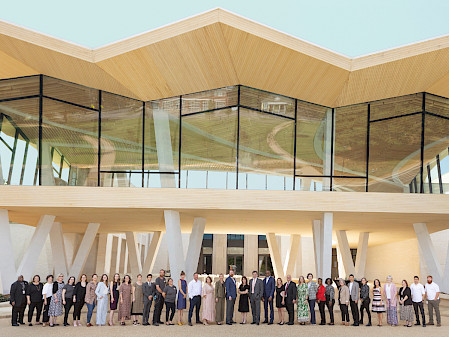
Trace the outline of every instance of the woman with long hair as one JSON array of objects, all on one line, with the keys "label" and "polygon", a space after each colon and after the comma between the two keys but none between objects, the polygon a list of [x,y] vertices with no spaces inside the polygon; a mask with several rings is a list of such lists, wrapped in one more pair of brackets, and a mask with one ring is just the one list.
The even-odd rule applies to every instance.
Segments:
[{"label": "woman with long hair", "polygon": [[86,274],[82,274],[80,278],[80,281],[76,284],[74,294],[74,302],[73,325],[76,326],[81,326],[80,319],[81,311],[85,303],[85,299],[87,282],[87,276]]},{"label": "woman with long hair", "polygon": [[382,326],[383,314],[385,312],[385,308],[383,300],[383,292],[380,281],[379,279],[375,279],[373,283],[373,292],[372,311],[373,313],[377,313],[378,319],[378,326]]},{"label": "woman with long hair", "polygon": [[405,280],[402,281],[402,286],[399,290],[399,302],[401,306],[400,309],[400,316],[401,320],[405,320],[406,321],[406,325],[407,327],[411,327],[413,322],[413,311],[411,294],[411,290],[408,285],[408,282]]},{"label": "woman with long hair", "polygon": [[96,326],[103,326],[106,324],[106,320],[108,307],[108,295],[109,291],[108,284],[108,277],[106,274],[102,274],[101,280],[98,284],[96,288],[95,293],[97,297],[97,303]]},{"label": "woman with long hair", "polygon": [[138,322],[137,316],[143,316],[143,309],[144,305],[143,300],[143,294],[142,287],[143,285],[142,280],[142,276],[143,275],[139,274],[137,276],[137,280],[134,284],[132,290],[132,311],[131,309],[132,314],[133,324],[136,325],[140,325],[139,320]]},{"label": "woman with long hair", "polygon": [[238,310],[241,314],[242,316],[242,320],[241,324],[246,324],[247,316],[247,315],[249,311],[249,292],[250,288],[246,276],[242,276],[241,284],[240,285],[238,289],[238,292],[240,296],[239,299],[239,303]]},{"label": "woman with long hair", "polygon": [[209,276],[207,276],[202,291],[203,308],[202,313],[202,320],[204,325],[208,325],[208,323],[215,321],[215,310],[214,292],[214,288],[212,284],[212,278]]},{"label": "woman with long hair", "polygon": [[187,287],[187,283],[185,279],[185,272],[181,270],[180,277],[180,278],[178,282],[178,286],[177,305],[178,325],[183,325],[183,312],[186,308]]},{"label": "woman with long hair", "polygon": [[276,296],[276,307],[278,311],[279,323],[277,324],[281,325],[284,325],[284,312],[283,308],[285,307],[285,303],[284,299],[285,295],[285,286],[281,278],[277,278],[276,283],[276,290],[275,288]]},{"label": "woman with long hair", "polygon": [[112,326],[114,325],[114,312],[117,310],[119,299],[120,275],[121,274],[115,273],[113,279],[110,283],[109,287],[110,297],[110,308],[109,321],[109,325]]},{"label": "woman with long hair", "polygon": [[70,276],[68,280],[67,284],[64,285],[62,292],[62,299],[65,311],[64,316],[64,326],[68,326],[68,318],[69,312],[74,303],[75,278],[74,276]]},{"label": "woman with long hair", "polygon": [[300,324],[301,325],[305,325],[305,323],[309,321],[309,311],[307,301],[308,291],[308,287],[303,276],[299,276],[299,283],[297,289],[297,319]]},{"label": "woman with long hair", "polygon": [[57,278],[57,281],[53,283],[53,287],[52,290],[53,294],[51,298],[49,309],[50,323],[50,327],[53,327],[58,324],[56,324],[56,320],[58,316],[62,316],[63,314],[63,302],[62,293],[64,285],[64,284],[63,280],[64,276],[63,274],[59,274]]},{"label": "woman with long hair", "polygon": [[87,322],[86,326],[90,327],[92,326],[91,321],[92,314],[95,307],[96,299],[95,291],[97,286],[97,278],[98,278],[97,274],[93,274],[92,277],[91,281],[87,284],[86,289],[85,302],[88,309],[87,316]]},{"label": "woman with long hair", "polygon": [[129,275],[125,275],[123,282],[120,286],[119,291],[119,309],[118,318],[122,326],[126,325],[125,324],[125,320],[130,320],[131,318],[132,293],[131,279]]}]

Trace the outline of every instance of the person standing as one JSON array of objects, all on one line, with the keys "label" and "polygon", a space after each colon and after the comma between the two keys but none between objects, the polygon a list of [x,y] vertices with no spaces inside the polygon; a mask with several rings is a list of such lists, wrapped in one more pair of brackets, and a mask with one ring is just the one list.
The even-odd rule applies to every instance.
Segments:
[{"label": "person standing", "polygon": [[64,314],[64,326],[68,326],[68,317],[70,310],[73,305],[74,292],[75,286],[75,277],[72,276],[68,278],[67,284],[64,285],[62,292],[62,299],[65,311]]},{"label": "person standing", "polygon": [[225,315],[225,309],[226,291],[224,279],[224,276],[221,272],[219,275],[219,279],[215,284],[215,317],[217,324],[217,325],[221,325],[223,323]]},{"label": "person standing", "polygon": [[313,280],[313,275],[312,273],[308,273],[307,277],[308,281],[307,286],[307,293],[306,297],[307,301],[306,303],[309,305],[310,315],[310,322],[312,325],[316,325],[315,306],[317,295],[318,287],[316,282],[314,281]]},{"label": "person standing", "polygon": [[56,325],[56,318],[59,316],[63,315],[63,298],[62,293],[64,285],[63,278],[63,274],[59,274],[57,278],[57,282],[53,282],[53,288],[52,290],[53,294],[51,299],[49,308],[50,324],[51,327],[58,325],[57,323]]},{"label": "person standing", "polygon": [[96,301],[95,290],[97,286],[97,274],[93,274],[92,277],[91,281],[87,284],[86,289],[86,291],[85,302],[88,309],[87,316],[87,322],[86,327],[92,327],[91,320]]},{"label": "person standing", "polygon": [[329,325],[334,325],[334,316],[333,309],[335,302],[335,290],[332,284],[332,280],[328,277],[325,282],[326,284],[325,293],[325,297],[326,305],[328,309],[330,318],[330,322]]},{"label": "person standing", "polygon": [[433,316],[433,310],[435,310],[437,325],[439,328],[441,325],[441,319],[439,306],[440,298],[439,299],[440,291],[439,286],[434,282],[432,276],[428,275],[427,278],[427,283],[425,286],[425,290],[426,294],[425,295],[428,301],[429,322],[428,325],[434,325]]},{"label": "person standing", "polygon": [[326,301],[325,296],[325,287],[322,282],[322,278],[318,278],[318,286],[317,295],[316,295],[319,308],[320,316],[321,320],[320,325],[325,325],[326,323],[325,310]]},{"label": "person standing", "polygon": [[230,269],[228,278],[227,278],[225,282],[226,294],[226,323],[227,325],[231,325],[235,323],[233,320],[234,310],[235,301],[237,296],[237,291],[236,282],[234,277],[234,273],[233,269]]},{"label": "person standing", "polygon": [[74,299],[75,305],[74,303],[73,324],[75,326],[81,326],[80,320],[81,312],[82,309],[85,303],[85,299],[87,283],[87,276],[86,274],[82,274],[79,282],[76,284],[74,292]]},{"label": "person standing", "polygon": [[361,306],[360,311],[361,317],[360,322],[363,326],[364,309],[366,312],[369,320],[367,325],[365,326],[371,326],[371,315],[369,307],[370,305],[370,300],[369,293],[370,291],[369,286],[365,277],[364,276],[361,280],[362,286],[361,284],[360,291],[360,296]]},{"label": "person standing", "polygon": [[114,326],[114,312],[117,310],[119,301],[119,295],[120,279],[120,275],[117,273],[115,273],[113,278],[114,279],[110,281],[109,289],[110,297],[110,307],[109,322],[109,326]]},{"label": "person standing", "polygon": [[418,276],[414,276],[414,282],[410,287],[414,311],[415,313],[416,321],[415,325],[420,325],[420,321],[419,312],[421,313],[422,319],[423,327],[426,327],[426,322],[423,302],[425,295],[425,290],[424,286],[420,283],[419,282],[419,278]]},{"label": "person standing", "polygon": [[139,274],[137,276],[137,280],[134,284],[132,289],[132,305],[131,314],[132,312],[133,325],[140,325],[139,320],[138,322],[137,316],[143,316],[143,310],[144,306],[143,297],[142,287],[143,285],[142,280],[142,276],[143,275]]},{"label": "person standing", "polygon": [[[308,285],[307,285],[303,276],[299,276],[299,283],[297,289],[297,299],[296,297],[297,303],[296,301],[297,309],[297,319],[300,324],[301,325],[305,325],[305,323],[309,321],[309,311],[307,302],[308,294]],[[316,290],[317,288],[315,286],[315,291],[313,296],[316,298]]]},{"label": "person standing", "polygon": [[342,325],[350,326],[349,325],[349,312],[348,308],[350,301],[350,292],[348,287],[343,279],[339,279],[339,285],[340,283],[339,292],[339,301],[342,318]]},{"label": "person standing", "polygon": [[[263,322],[269,324],[267,325],[272,325],[274,320],[274,310],[273,306],[275,289],[276,288],[275,281],[274,277],[271,276],[271,271],[266,269],[265,276],[263,283],[263,295],[262,299],[264,306],[264,310],[265,318]],[[268,310],[270,310],[270,318],[268,321]]]},{"label": "person standing", "polygon": [[123,282],[120,286],[119,291],[119,308],[118,319],[123,327],[125,324],[125,320],[130,320],[131,318],[132,295],[132,288],[131,279],[129,275],[125,275]]},{"label": "person standing", "polygon": [[164,299],[162,295],[164,289],[166,285],[165,274],[165,270],[161,268],[159,276],[156,278],[155,283],[156,290],[154,298],[155,304],[153,315],[153,325],[158,326],[159,324],[163,324],[161,321],[161,315],[162,309],[164,305]]},{"label": "person standing", "polygon": [[175,286],[173,284],[173,279],[169,278],[165,287],[162,294],[164,298],[164,302],[166,307],[166,317],[165,324],[168,325],[174,325],[173,323],[173,319],[175,312],[175,305],[177,290]]},{"label": "person standing", "polygon": [[242,318],[242,322],[239,324],[246,324],[247,316],[248,311],[249,313],[249,288],[250,290],[246,276],[242,276],[242,281],[238,288],[239,299],[238,310],[241,314]]},{"label": "person standing", "polygon": [[103,326],[106,324],[106,320],[109,300],[108,297],[109,290],[108,277],[106,274],[102,274],[101,280],[96,288],[95,293],[97,297],[97,302],[96,325],[99,326]]},{"label": "person standing", "polygon": [[412,306],[411,291],[406,280],[402,280],[402,286],[399,290],[399,294],[400,314],[400,319],[406,321],[406,325],[407,327],[411,327],[413,322],[413,311]]},{"label": "person standing", "polygon": [[387,324],[390,324],[392,326],[398,325],[397,308],[397,289],[394,283],[392,283],[393,278],[389,275],[387,278],[387,282],[384,286],[384,295],[386,300],[387,320]]},{"label": "person standing", "polygon": [[185,272],[181,271],[180,275],[180,279],[178,281],[178,286],[177,305],[178,325],[183,325],[183,312],[186,308],[187,288],[187,283],[185,279]]},{"label": "person standing", "polygon": [[10,290],[10,303],[12,307],[12,321],[11,319],[12,326],[19,326],[19,324],[24,324],[24,314],[27,302],[26,291],[28,284],[28,282],[24,280],[22,275],[20,275],[17,280],[11,285]]},{"label": "person standing", "polygon": [[196,323],[200,325],[200,311],[201,303],[202,283],[198,279],[198,273],[194,273],[193,278],[188,285],[188,294],[190,301],[189,305],[188,322],[189,326],[192,326],[192,316],[195,308],[196,314]]},{"label": "person standing", "polygon": [[285,289],[284,294],[283,303],[285,306],[288,313],[289,320],[287,324],[290,325],[294,325],[294,306],[297,302],[297,290],[296,283],[291,280],[291,275],[287,275],[287,281],[285,284]]},{"label": "person standing", "polygon": [[276,307],[278,311],[278,316],[279,320],[278,324],[280,325],[284,325],[284,313],[283,309],[285,306],[283,299],[284,299],[285,291],[285,286],[283,283],[281,278],[276,279],[276,291],[275,289],[276,295]]},{"label": "person standing", "polygon": [[43,285],[40,281],[40,275],[34,275],[32,283],[29,283],[26,289],[26,294],[28,306],[28,322],[29,326],[32,326],[32,319],[35,308],[36,310],[36,325],[40,325],[40,319],[43,306],[43,296],[42,298]]},{"label": "person standing", "polygon": [[376,278],[373,283],[373,296],[372,307],[372,311],[378,315],[378,326],[382,326],[383,318],[383,313],[385,312],[385,308],[383,300],[384,296],[383,289],[382,289],[380,281]]},{"label": "person standing", "polygon": [[350,273],[349,278],[349,282],[348,286],[350,295],[350,305],[353,318],[353,326],[359,326],[359,312],[358,303],[360,291],[358,282],[354,282],[354,275]]},{"label": "person standing", "polygon": [[204,325],[208,325],[208,322],[212,322],[215,321],[214,300],[214,289],[212,283],[212,278],[209,276],[207,276],[205,282],[205,283],[202,289],[202,299],[203,305],[202,316],[202,320]]},{"label": "person standing", "polygon": [[148,274],[147,277],[147,281],[143,284],[142,288],[144,305],[143,316],[143,325],[146,326],[150,325],[149,322],[149,317],[154,295],[156,291],[155,285],[152,281],[152,274]]},{"label": "person standing", "polygon": [[[253,277],[249,283],[249,290],[250,288],[249,296],[250,300],[253,319],[251,324],[255,324],[260,325],[260,303],[263,298],[264,294],[264,282],[258,278],[258,274],[257,270],[252,272]],[[273,292],[268,294],[272,295],[267,298],[271,303],[271,311],[273,311],[272,302],[274,291],[274,286],[273,288]],[[267,311],[265,317],[267,320]],[[269,324],[273,324],[271,320]],[[273,280],[273,286],[274,284],[274,278]],[[273,319],[273,317],[270,318]],[[268,310],[268,305],[267,308]]]},{"label": "person standing", "polygon": [[49,307],[51,299],[53,292],[52,293],[53,285],[53,275],[48,275],[46,278],[46,282],[43,287],[42,293],[43,303],[44,301],[43,314],[43,326],[45,327],[49,322]]}]

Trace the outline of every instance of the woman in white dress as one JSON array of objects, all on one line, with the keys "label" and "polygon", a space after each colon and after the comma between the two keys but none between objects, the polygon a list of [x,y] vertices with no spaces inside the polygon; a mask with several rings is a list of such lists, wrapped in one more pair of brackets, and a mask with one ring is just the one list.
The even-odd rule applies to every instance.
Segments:
[{"label": "woman in white dress", "polygon": [[100,326],[104,326],[106,324],[106,320],[109,300],[107,296],[109,292],[108,283],[108,276],[104,273],[101,278],[101,282],[99,282],[96,288],[95,293],[97,297],[97,308],[96,321],[96,325]]}]

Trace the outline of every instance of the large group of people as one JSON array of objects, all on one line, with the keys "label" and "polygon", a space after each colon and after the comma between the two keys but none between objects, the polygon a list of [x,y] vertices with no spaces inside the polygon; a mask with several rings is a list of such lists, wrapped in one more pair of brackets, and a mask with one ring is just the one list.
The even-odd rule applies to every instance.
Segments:
[{"label": "large group of people", "polygon": [[[264,279],[260,278],[258,272],[254,271],[250,280],[244,275],[238,285],[232,268],[226,278],[221,273],[214,285],[211,276],[206,277],[204,284],[199,280],[197,272],[188,284],[185,273],[181,272],[177,287],[171,278],[166,279],[164,269],[154,281],[151,273],[146,276],[146,281],[140,273],[134,283],[128,274],[122,278],[117,273],[110,279],[105,273],[99,278],[95,273],[89,282],[84,273],[77,283],[73,275],[64,284],[64,275],[60,274],[54,279],[53,275],[47,275],[45,285],[41,281],[39,275],[35,275],[29,284],[21,276],[11,285],[10,302],[12,306],[12,326],[25,325],[24,318],[25,310],[28,304],[28,323],[31,327],[34,312],[36,312],[35,325],[55,327],[59,316],[64,316],[63,325],[69,326],[69,316],[72,310],[73,319],[72,324],[76,327],[81,326],[81,312],[85,304],[87,308],[86,323],[88,327],[92,326],[92,315],[96,306],[96,326],[115,325],[115,312],[118,311],[117,323],[122,325],[131,320],[133,325],[174,325],[174,318],[177,310],[177,325],[184,325],[183,314],[189,298],[188,325],[193,325],[193,314],[195,310],[195,323],[207,325],[211,323],[231,325],[237,323],[234,319],[235,304],[238,297],[238,310],[241,314],[241,324],[246,324],[250,310],[252,317],[251,324],[274,324],[274,307],[278,308],[278,325],[294,325],[296,308],[296,319],[300,325],[317,325],[316,307],[320,316],[320,325],[326,325],[326,307],[329,315],[329,325],[335,325],[334,306],[338,300],[343,325],[350,325],[350,311],[352,316],[352,326],[363,325],[366,313],[366,326],[372,326],[372,317],[371,312],[377,314],[378,326],[383,326],[383,316],[386,311],[386,324],[393,326],[399,325],[399,319],[403,320],[408,328],[413,325],[434,325],[433,312],[435,311],[437,326],[441,326],[439,303],[440,289],[429,275],[425,286],[420,283],[418,276],[414,276],[414,281],[410,286],[406,280],[402,280],[402,285],[398,290],[390,275],[383,286],[379,280],[375,279],[371,290],[365,277],[358,281],[351,274],[348,281],[343,279],[333,280],[327,278],[324,283],[320,277],[316,282],[310,272],[305,279],[302,275],[297,283],[293,281],[291,275],[287,275],[286,282],[279,278],[275,280],[270,271],[266,271]],[[424,301],[428,302],[428,321],[425,320]],[[261,322],[261,307],[263,303],[265,321]],[[160,319],[165,304],[165,323]],[[150,324],[150,311],[154,302],[153,316]]]}]

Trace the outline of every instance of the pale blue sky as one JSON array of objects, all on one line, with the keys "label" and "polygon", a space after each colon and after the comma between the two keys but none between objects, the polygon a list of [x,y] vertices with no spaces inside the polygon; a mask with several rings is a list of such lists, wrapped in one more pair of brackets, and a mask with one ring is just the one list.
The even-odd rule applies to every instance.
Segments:
[{"label": "pale blue sky", "polygon": [[352,57],[442,35],[449,34],[449,1],[441,0],[369,0],[276,0],[272,1],[262,0],[174,0],[170,1],[132,0],[123,1],[113,0],[80,0],[72,1],[40,0],[14,1],[0,0],[0,18],[30,28],[93,48],[149,30],[216,7],[221,7],[290,34]]}]

